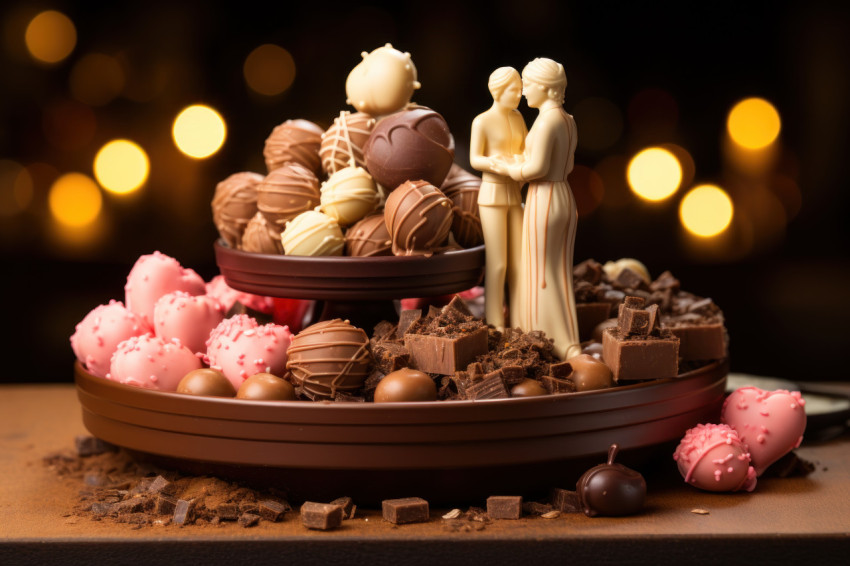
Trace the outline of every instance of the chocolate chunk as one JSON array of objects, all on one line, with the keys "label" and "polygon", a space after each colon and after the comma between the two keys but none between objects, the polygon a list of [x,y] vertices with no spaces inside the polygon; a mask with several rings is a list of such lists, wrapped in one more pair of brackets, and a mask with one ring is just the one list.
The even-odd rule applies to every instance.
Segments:
[{"label": "chocolate chunk", "polygon": [[635,296],[625,296],[623,300],[623,304],[621,306],[621,312],[623,308],[636,309],[643,309],[646,303],[645,299],[641,297]]},{"label": "chocolate chunk", "polygon": [[403,524],[421,522],[426,522],[429,518],[429,505],[427,501],[421,498],[414,497],[382,501],[382,511],[383,519],[394,524]]},{"label": "chocolate chunk", "polygon": [[502,378],[506,388],[510,388],[522,382],[525,378],[525,372],[521,366],[514,365],[501,366]]},{"label": "chocolate chunk", "polygon": [[173,495],[177,492],[177,487],[159,474],[150,484],[147,489],[148,492],[156,494],[169,495]]},{"label": "chocolate chunk", "polygon": [[485,375],[478,379],[474,379],[465,389],[466,397],[473,400],[494,399],[508,398],[510,396],[503,380],[501,370],[496,370]]},{"label": "chocolate chunk", "polygon": [[522,506],[522,510],[523,514],[528,515],[543,515],[551,512],[556,509],[549,503],[531,502],[523,502]]},{"label": "chocolate chunk", "polygon": [[648,335],[650,331],[649,322],[649,313],[645,310],[635,308],[631,308],[624,304],[621,305],[618,320],[618,326],[620,334],[624,336],[644,336]]},{"label": "chocolate chunk", "polygon": [[603,335],[603,361],[611,369],[615,381],[644,380],[667,378],[676,376],[678,372],[678,357],[679,339],[672,334],[670,330],[662,329],[657,336],[635,337],[630,338],[621,335],[617,328],[608,328]]},{"label": "chocolate chunk", "polygon": [[552,376],[542,376],[541,379],[543,385],[550,394],[568,393],[572,393],[576,391],[575,383],[570,380],[556,378]]},{"label": "chocolate chunk", "polygon": [[573,371],[572,365],[567,361],[551,364],[550,363],[548,375],[557,379],[563,380],[568,378]]},{"label": "chocolate chunk", "polygon": [[680,340],[678,356],[684,361],[721,359],[725,357],[727,348],[726,331],[723,323],[718,321],[713,322],[698,318],[697,321],[689,321],[686,314],[672,318],[664,319],[664,325]]},{"label": "chocolate chunk", "polygon": [[680,282],[672,275],[670,271],[665,271],[654,281],[650,285],[650,290],[655,291],[661,291],[668,290],[674,292],[678,292],[680,289]]},{"label": "chocolate chunk", "polygon": [[250,513],[244,513],[238,517],[238,523],[241,527],[246,528],[256,526],[259,522],[261,517],[259,515]]},{"label": "chocolate chunk", "polygon": [[277,501],[266,499],[268,500],[263,500],[258,503],[258,512],[260,517],[265,520],[271,522],[277,522],[282,520],[289,507]]},{"label": "chocolate chunk", "polygon": [[117,451],[117,447],[98,438],[91,436],[80,435],[75,437],[75,444],[78,456],[83,457],[91,456],[101,454],[107,452],[112,452]]},{"label": "chocolate chunk", "polygon": [[490,496],[486,501],[488,515],[493,519],[520,519],[522,515],[522,507],[523,501],[521,496]]},{"label": "chocolate chunk", "polygon": [[328,530],[337,528],[341,525],[343,517],[343,512],[342,507],[336,505],[312,502],[305,502],[302,506],[300,512],[303,525],[309,529],[322,530]]},{"label": "chocolate chunk", "polygon": [[396,325],[388,321],[384,320],[374,326],[372,334],[373,340],[377,341],[389,339],[396,333],[397,329]]},{"label": "chocolate chunk", "polygon": [[176,508],[177,502],[177,498],[167,495],[161,494],[156,497],[154,508],[154,512],[161,515],[170,515],[174,513]]},{"label": "chocolate chunk", "polygon": [[402,339],[410,326],[422,317],[422,313],[421,309],[407,309],[401,311],[397,328],[396,333],[397,338]]},{"label": "chocolate chunk", "polygon": [[581,511],[581,506],[579,502],[578,495],[576,491],[567,490],[559,488],[553,488],[550,492],[550,500],[554,508],[564,513],[577,513]]},{"label": "chocolate chunk", "polygon": [[222,520],[236,521],[240,515],[240,510],[238,504],[228,503],[223,503],[214,508],[214,513]]},{"label": "chocolate chunk", "polygon": [[576,280],[586,281],[591,284],[595,285],[602,281],[604,272],[602,265],[592,259],[588,259],[574,266],[573,271],[573,275]]},{"label": "chocolate chunk", "polygon": [[381,373],[386,374],[402,369],[410,365],[410,355],[408,351],[402,343],[393,341],[380,341],[372,343],[372,350],[376,367]]},{"label": "chocolate chunk", "polygon": [[195,509],[195,500],[185,500],[181,499],[177,501],[172,519],[172,524],[182,525],[191,523],[194,519]]},{"label": "chocolate chunk", "polygon": [[454,337],[448,337],[409,333],[405,335],[404,340],[405,346],[410,354],[412,364],[414,368],[424,372],[450,375],[464,367],[478,356],[487,353],[487,330],[486,326],[481,326],[472,332]]},{"label": "chocolate chunk", "polygon": [[646,282],[640,274],[625,266],[617,276],[615,283],[624,288],[635,290],[647,286]]},{"label": "chocolate chunk", "polygon": [[463,319],[473,317],[473,315],[465,301],[459,295],[454,295],[450,301],[442,310],[442,314],[446,315],[453,311],[461,315]]},{"label": "chocolate chunk", "polygon": [[344,497],[338,498],[330,502],[331,505],[337,505],[342,507],[344,520],[353,518],[356,510],[356,507],[353,502],[352,497]]},{"label": "chocolate chunk", "polygon": [[576,313],[579,332],[579,340],[584,341],[591,339],[595,327],[609,318],[611,307],[610,303],[604,302],[591,302],[587,303],[576,303]]}]

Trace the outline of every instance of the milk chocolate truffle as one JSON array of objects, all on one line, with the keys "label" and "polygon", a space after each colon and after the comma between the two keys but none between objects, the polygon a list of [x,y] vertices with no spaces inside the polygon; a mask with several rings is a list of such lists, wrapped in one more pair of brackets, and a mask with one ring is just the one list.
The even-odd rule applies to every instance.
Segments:
[{"label": "milk chocolate truffle", "polygon": [[399,112],[383,119],[375,127],[364,148],[366,167],[376,181],[391,191],[406,181],[423,180],[438,187],[443,183],[451,167],[454,157],[454,140],[444,119],[440,114],[426,107],[418,107]]},{"label": "milk chocolate truffle", "polygon": [[284,252],[281,240],[281,229],[275,224],[269,223],[261,212],[257,212],[255,216],[250,220],[243,233],[241,249],[248,252],[270,254],[283,254]]},{"label": "milk chocolate truffle", "polygon": [[584,353],[567,360],[573,369],[572,373],[568,377],[575,383],[576,391],[585,391],[609,388],[613,386],[613,375],[610,369],[606,364],[589,354]]},{"label": "milk chocolate truffle", "polygon": [[364,51],[361,55],[363,59],[349,74],[346,81],[347,102],[360,111],[376,116],[383,116],[404,108],[409,102],[414,91],[420,87],[417,77],[417,71],[409,53],[402,53],[394,48],[388,43],[368,53]]},{"label": "milk chocolate truffle", "polygon": [[527,378],[514,386],[510,391],[511,397],[529,397],[545,395],[549,393],[541,383],[533,379]]},{"label": "milk chocolate truffle", "polygon": [[478,196],[482,179],[454,163],[440,189],[452,202],[453,218],[451,230],[457,243],[466,248],[477,246],[484,242],[478,203]]},{"label": "milk chocolate truffle", "polygon": [[451,208],[451,202],[439,189],[425,181],[420,180],[405,182],[390,194],[386,202],[384,216],[392,243],[393,255],[432,255],[434,249],[445,241],[450,231],[453,215]]},{"label": "milk chocolate truffle", "polygon": [[369,373],[372,357],[368,337],[364,331],[339,318],[317,323],[306,328],[294,337],[288,351],[287,370],[291,372],[292,378],[305,394],[313,398],[330,398],[339,392],[355,392],[361,389]]},{"label": "milk chocolate truffle", "polygon": [[345,234],[345,255],[362,257],[385,256],[392,256],[391,241],[383,214],[375,214],[361,220],[349,228]]},{"label": "milk chocolate truffle", "polygon": [[368,139],[376,123],[375,118],[362,112],[352,113],[344,110],[334,121],[333,125],[326,131],[322,135],[320,150],[320,155],[324,172],[329,176],[344,168],[352,165],[365,168],[365,161],[363,153],[363,147]]},{"label": "milk chocolate truffle", "polygon": [[282,231],[288,221],[306,211],[314,209],[320,202],[319,180],[312,172],[303,166],[295,163],[290,163],[268,174],[258,186],[258,208],[270,223],[274,223]]},{"label": "milk chocolate truffle", "polygon": [[286,227],[281,236],[282,244],[286,255],[309,256],[328,256],[343,255],[344,238],[340,226],[334,219],[323,213],[313,210],[302,213],[287,223]]},{"label": "milk chocolate truffle", "polygon": [[234,397],[236,392],[232,384],[222,372],[218,370],[209,368],[201,368],[189,372],[185,376],[179,383],[176,390],[179,393],[200,396],[227,397]]},{"label": "milk chocolate truffle", "polygon": [[238,249],[240,245],[243,233],[250,220],[257,212],[258,185],[263,179],[262,175],[251,172],[240,172],[231,175],[217,184],[211,205],[214,222],[221,236],[231,248]]},{"label": "milk chocolate truffle", "polygon": [[433,379],[425,373],[414,369],[403,368],[386,375],[378,384],[374,393],[374,403],[395,402],[406,402],[435,401],[437,397],[437,388]]},{"label": "milk chocolate truffle", "polygon": [[614,462],[618,449],[618,444],[612,444],[609,449],[607,463],[598,465],[584,473],[579,480],[576,487],[578,498],[585,514],[590,517],[599,516],[623,516],[636,514],[642,509],[646,493],[646,483],[643,477],[639,472]]},{"label": "milk chocolate truffle", "polygon": [[281,167],[287,163],[297,163],[307,168],[317,175],[321,173],[321,160],[319,154],[323,129],[314,123],[303,119],[288,120],[274,128],[265,143],[264,156],[268,171],[271,172]]},{"label": "milk chocolate truffle", "polygon": [[371,176],[366,170],[360,167],[345,167],[333,174],[321,187],[321,211],[335,219],[342,226],[348,226],[358,221],[374,210],[378,203],[378,195],[376,186]]},{"label": "milk chocolate truffle", "polygon": [[290,383],[279,377],[269,373],[259,373],[251,376],[244,381],[235,396],[240,399],[257,400],[278,400],[283,401],[292,400],[296,400],[296,396],[294,388]]}]

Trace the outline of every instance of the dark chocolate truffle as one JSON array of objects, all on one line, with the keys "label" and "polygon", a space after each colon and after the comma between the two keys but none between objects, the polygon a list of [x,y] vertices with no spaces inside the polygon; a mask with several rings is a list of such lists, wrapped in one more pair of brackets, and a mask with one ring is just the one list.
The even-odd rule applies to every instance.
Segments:
[{"label": "dark chocolate truffle", "polygon": [[274,128],[265,143],[264,156],[269,173],[281,167],[287,163],[297,163],[305,167],[318,176],[321,172],[321,160],[319,154],[323,129],[314,123],[303,119],[288,120]]},{"label": "dark chocolate truffle", "polygon": [[389,195],[385,206],[384,217],[391,238],[393,255],[432,255],[433,251],[445,241],[450,230],[452,220],[451,201],[438,189],[428,182],[420,180],[405,182]]},{"label": "dark chocolate truffle", "polygon": [[366,167],[376,181],[391,191],[406,181],[415,180],[424,180],[439,187],[446,178],[454,159],[454,141],[444,118],[436,112],[426,107],[418,107],[393,114],[378,122],[364,147]]},{"label": "dark chocolate truffle", "polygon": [[211,368],[202,368],[191,371],[185,375],[178,385],[176,391],[179,393],[200,396],[227,397],[234,397],[236,392],[232,384],[222,372]]},{"label": "dark chocolate truffle", "polygon": [[477,246],[484,242],[478,203],[478,198],[481,182],[481,178],[465,170],[456,164],[453,164],[440,189],[452,202],[453,219],[451,230],[457,243],[466,248]]},{"label": "dark chocolate truffle", "polygon": [[363,112],[351,113],[344,110],[334,121],[332,126],[322,134],[320,150],[320,155],[324,172],[329,176],[342,169],[351,165],[366,168],[362,149],[376,124],[375,118]]},{"label": "dark chocolate truffle", "polygon": [[510,392],[512,397],[530,397],[550,394],[541,383],[533,379],[527,378],[524,379],[513,387]]},{"label": "dark chocolate truffle", "polygon": [[646,483],[643,477],[639,472],[614,462],[618,449],[618,444],[612,444],[609,449],[607,463],[593,467],[582,475],[577,484],[576,489],[579,500],[585,514],[590,517],[599,516],[624,516],[638,513],[643,508],[646,492]]},{"label": "dark chocolate truffle", "polygon": [[612,371],[605,363],[589,354],[584,353],[567,360],[573,370],[569,377],[574,383],[578,392],[608,388],[612,387],[614,383]]},{"label": "dark chocolate truffle", "polygon": [[259,400],[296,400],[296,396],[294,388],[290,383],[279,377],[269,373],[259,373],[251,376],[244,381],[235,396],[240,399]]},{"label": "dark chocolate truffle", "polygon": [[214,196],[211,205],[214,222],[222,238],[234,249],[239,249],[244,230],[251,219],[257,212],[258,186],[264,176],[251,172],[239,172],[231,175],[217,184]]},{"label": "dark chocolate truffle", "polygon": [[392,256],[391,242],[383,214],[376,214],[362,219],[349,228],[345,234],[345,255],[362,257],[385,256]]},{"label": "dark chocolate truffle", "polygon": [[280,231],[284,230],[287,222],[302,213],[313,209],[320,204],[320,191],[318,178],[309,170],[303,166],[296,163],[290,163],[269,173],[258,187],[258,210],[263,213],[267,221],[276,225]]},{"label": "dark chocolate truffle", "polygon": [[378,403],[389,402],[404,402],[435,401],[437,397],[437,388],[433,379],[425,373],[414,369],[403,368],[386,375],[378,384],[374,393],[374,402]]},{"label": "dark chocolate truffle", "polygon": [[338,392],[349,393],[359,391],[368,376],[372,359],[368,337],[364,331],[338,318],[317,323],[306,328],[294,337],[288,350],[287,368],[291,373],[293,379],[306,395],[312,398],[331,398]]}]

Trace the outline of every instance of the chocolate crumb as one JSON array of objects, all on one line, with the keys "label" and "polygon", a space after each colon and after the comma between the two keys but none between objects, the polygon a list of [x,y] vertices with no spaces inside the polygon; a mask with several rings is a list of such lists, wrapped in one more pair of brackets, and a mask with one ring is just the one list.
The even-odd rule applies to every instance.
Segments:
[{"label": "chocolate crumb", "polygon": [[75,437],[75,444],[77,453],[80,457],[84,457],[102,454],[106,452],[112,452],[117,451],[117,447],[98,438],[91,436],[80,435]]},{"label": "chocolate crumb", "polygon": [[256,526],[259,522],[261,517],[258,515],[250,513],[244,513],[238,517],[238,523],[241,527],[246,528]]},{"label": "chocolate crumb", "polygon": [[179,499],[177,502],[173,516],[172,521],[175,524],[181,525],[193,522],[195,505],[194,500],[188,500]]},{"label": "chocolate crumb", "polygon": [[353,519],[356,508],[351,497],[344,497],[338,498],[330,502],[331,505],[337,505],[341,507],[343,511],[343,520]]},{"label": "chocolate crumb", "polygon": [[277,522],[283,519],[284,516],[288,509],[288,505],[284,505],[284,504],[274,500],[263,500],[258,503],[258,511],[261,518],[270,522]]}]

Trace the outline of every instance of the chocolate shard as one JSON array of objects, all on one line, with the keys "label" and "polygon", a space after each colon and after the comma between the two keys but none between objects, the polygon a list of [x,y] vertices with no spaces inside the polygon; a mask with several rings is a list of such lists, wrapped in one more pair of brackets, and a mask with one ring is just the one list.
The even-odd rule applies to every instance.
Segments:
[{"label": "chocolate shard", "polygon": [[160,475],[159,475],[148,485],[147,491],[150,493],[165,495],[174,495],[177,490],[177,486]]},{"label": "chocolate shard", "polygon": [[241,527],[246,528],[252,527],[257,525],[261,518],[259,515],[251,513],[242,513],[238,518],[238,523]]},{"label": "chocolate shard", "polygon": [[543,385],[550,394],[568,393],[572,393],[576,391],[576,387],[573,381],[566,379],[561,379],[551,376],[542,376],[541,379]]},{"label": "chocolate shard", "polygon": [[466,394],[467,398],[472,400],[499,399],[510,397],[509,393],[502,378],[502,374],[501,370],[496,370],[485,375],[479,379],[473,380],[466,388]]},{"label": "chocolate shard", "polygon": [[557,363],[551,364],[550,363],[548,375],[557,379],[564,380],[568,378],[573,371],[572,365],[567,361]]},{"label": "chocolate shard", "polygon": [[387,339],[393,336],[396,332],[396,325],[388,321],[384,320],[374,326],[372,334],[373,340],[378,341]]},{"label": "chocolate shard", "polygon": [[634,336],[632,335],[643,336],[649,334],[649,314],[646,310],[635,308],[631,308],[625,304],[620,307],[618,319],[618,325],[620,333],[625,336]]},{"label": "chocolate shard", "polygon": [[513,386],[521,382],[525,379],[525,371],[521,366],[515,365],[507,365],[501,367],[502,377],[505,386],[509,389]]},{"label": "chocolate shard", "polygon": [[444,314],[450,311],[455,311],[461,314],[465,318],[473,317],[473,315],[465,301],[458,295],[454,295],[448,304],[442,309],[442,313]]},{"label": "chocolate shard", "polygon": [[427,501],[421,498],[415,497],[386,500],[382,501],[382,511],[383,519],[394,524],[404,524],[422,522],[427,522],[430,516],[429,505]]},{"label": "chocolate shard", "polygon": [[233,503],[221,503],[212,510],[221,520],[234,521],[240,518],[240,510],[238,505]]},{"label": "chocolate shard", "polygon": [[646,310],[648,317],[648,334],[657,335],[659,330],[659,320],[660,322],[659,308],[657,304],[653,304],[648,306]]},{"label": "chocolate shard", "polygon": [[164,494],[160,494],[155,498],[154,512],[161,515],[172,515],[175,511],[177,503],[177,498]]},{"label": "chocolate shard", "polygon": [[493,519],[520,519],[522,515],[522,508],[523,500],[521,496],[492,496],[487,498],[487,514]]},{"label": "chocolate shard", "polygon": [[267,499],[258,502],[258,512],[260,517],[265,520],[271,522],[277,522],[283,519],[285,513],[289,510],[289,506],[278,501]]},{"label": "chocolate shard", "polygon": [[80,435],[75,437],[75,445],[78,456],[83,457],[91,456],[101,454],[107,452],[113,452],[117,451],[117,447],[100,439],[93,436]]},{"label": "chocolate shard", "polygon": [[674,277],[670,271],[665,271],[659,275],[657,279],[650,284],[650,290],[655,291],[661,291],[666,290],[674,292],[678,292],[680,289],[680,282]]},{"label": "chocolate shard", "polygon": [[623,268],[616,278],[616,284],[624,288],[631,289],[638,289],[647,287],[647,283],[640,274],[629,268]]},{"label": "chocolate shard", "polygon": [[554,487],[550,492],[550,500],[553,507],[563,513],[578,513],[582,511],[577,492]]},{"label": "chocolate shard", "polygon": [[410,366],[410,354],[403,344],[399,342],[389,341],[372,342],[372,351],[376,367],[382,374],[388,374],[400,369]]},{"label": "chocolate shard", "polygon": [[343,520],[353,519],[356,508],[351,497],[344,496],[336,499],[330,502],[331,505],[337,505],[342,507],[343,513]]},{"label": "chocolate shard", "polygon": [[341,526],[343,515],[342,506],[312,502],[305,502],[300,509],[302,524],[307,528],[317,530],[329,530],[337,528]]},{"label": "chocolate shard", "polygon": [[535,502],[523,502],[522,507],[522,513],[526,515],[535,515],[539,516],[551,512],[555,509],[552,504],[547,503]]},{"label": "chocolate shard", "polygon": [[171,523],[179,525],[189,524],[194,521],[195,507],[195,499],[187,500],[179,499],[176,504]]},{"label": "chocolate shard", "polygon": [[422,313],[421,309],[407,309],[400,312],[399,321],[396,332],[396,337],[399,339],[403,339],[404,335],[408,330],[411,325],[422,317]]}]

